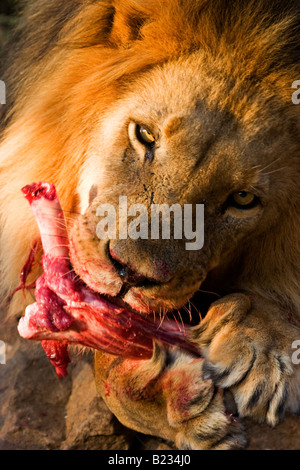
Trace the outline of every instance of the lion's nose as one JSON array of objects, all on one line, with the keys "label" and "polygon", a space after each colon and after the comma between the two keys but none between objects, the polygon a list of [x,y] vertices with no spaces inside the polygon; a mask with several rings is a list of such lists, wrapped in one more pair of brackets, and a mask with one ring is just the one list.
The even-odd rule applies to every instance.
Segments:
[{"label": "lion's nose", "polygon": [[132,269],[124,262],[120,258],[114,250],[110,247],[109,252],[111,261],[118,274],[125,284],[133,286],[141,285],[146,285],[150,283],[150,279],[143,275],[137,272]]},{"label": "lion's nose", "polygon": [[168,281],[171,276],[169,275],[166,279],[165,272],[163,276],[158,275],[161,271],[161,265],[164,261],[154,260],[153,263],[155,265],[156,265],[158,269],[155,269],[155,273],[152,271],[153,277],[150,274],[149,276],[142,274],[135,270],[130,267],[128,263],[124,262],[121,258],[113,248],[109,247],[109,257],[114,267],[118,274],[125,284],[132,286],[148,287],[162,284],[164,282]]}]

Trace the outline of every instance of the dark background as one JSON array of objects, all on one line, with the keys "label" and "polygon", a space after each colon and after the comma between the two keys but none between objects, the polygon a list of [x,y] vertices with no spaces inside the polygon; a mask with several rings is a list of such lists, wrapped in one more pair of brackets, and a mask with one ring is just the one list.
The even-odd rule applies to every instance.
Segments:
[{"label": "dark background", "polygon": [[18,7],[18,0],[1,0],[0,7],[0,49],[1,51],[5,50],[5,45],[8,39],[12,29],[15,24],[16,24]]}]

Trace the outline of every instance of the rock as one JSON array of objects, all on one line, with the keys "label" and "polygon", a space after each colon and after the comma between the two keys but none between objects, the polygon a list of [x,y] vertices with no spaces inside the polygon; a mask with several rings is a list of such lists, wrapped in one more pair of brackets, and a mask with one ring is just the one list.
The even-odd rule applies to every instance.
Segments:
[{"label": "rock", "polygon": [[72,391],[66,407],[66,438],[61,447],[63,449],[98,449],[127,450],[129,446],[130,437],[124,435],[124,428],[120,425],[107,408],[103,401],[97,396],[91,362],[82,361],[72,370]]},{"label": "rock", "polygon": [[52,367],[46,359],[40,344],[36,343],[27,344],[30,342],[20,339],[16,334],[11,338],[6,340],[6,364],[0,366],[1,391],[0,396],[0,448],[27,449],[58,449],[65,436],[65,422],[64,417],[65,409],[72,387],[72,381],[70,377],[63,381],[58,381]]},{"label": "rock", "polygon": [[249,420],[246,421],[249,439],[247,449],[252,450],[296,450],[300,449],[300,417],[296,415],[287,415],[285,420],[274,428],[264,424],[260,425],[252,422]]}]

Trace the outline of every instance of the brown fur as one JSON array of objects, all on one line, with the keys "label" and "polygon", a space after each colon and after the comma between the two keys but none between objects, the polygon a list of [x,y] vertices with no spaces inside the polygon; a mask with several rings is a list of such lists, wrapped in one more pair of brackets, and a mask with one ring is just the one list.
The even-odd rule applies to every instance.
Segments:
[{"label": "brown fur", "polygon": [[[186,252],[181,243],[113,241],[111,246],[119,258],[133,270],[153,281],[151,285],[127,289],[124,300],[143,313],[167,311],[180,308],[200,287],[220,295],[224,322],[218,319],[214,305],[194,335],[207,360],[205,370],[219,387],[231,387],[240,413],[276,424],[282,409],[296,410],[299,405],[298,375],[290,362],[291,342],[300,334],[288,321],[298,322],[300,313],[299,164],[299,109],[291,103],[291,83],[300,77],[299,42],[300,7],[298,1],[261,0],[226,2],[222,0],[164,1],[116,0],[59,2],[29,1],[17,35],[18,39],[5,74],[9,96],[0,151],[1,157],[1,281],[3,302],[18,283],[18,275],[38,230],[20,193],[21,186],[37,180],[51,181],[56,184],[74,243],[72,259],[76,271],[93,287],[101,292],[117,295],[122,287],[122,281],[109,260],[103,243],[91,236],[96,224],[95,209],[102,202],[117,203],[118,195],[127,195],[130,203],[206,203],[205,246],[200,252]],[[122,421],[136,429],[174,440],[181,447],[227,448],[244,441],[237,438],[236,428],[227,422],[219,392],[211,398],[203,416],[203,401],[194,406],[196,392],[211,390],[211,381],[202,379],[203,361],[196,364],[180,353],[171,366],[162,360],[166,353],[161,350],[148,365],[133,368],[125,362],[116,369],[99,352],[96,365],[99,389],[110,380],[114,389],[124,389],[124,396],[104,397]],[[132,119],[149,126],[160,143],[150,166],[143,164],[143,147],[128,137],[127,128]],[[246,189],[253,191],[261,197],[261,204],[246,212],[224,205],[230,194]],[[155,399],[142,393],[140,400],[133,399],[130,390],[147,389],[148,374],[155,378],[159,362]],[[188,387],[183,389],[179,378],[184,362],[191,368]],[[23,310],[22,295],[16,295],[8,310],[14,314]],[[188,409],[174,405],[182,394],[194,404]],[[266,388],[263,379],[269,372],[271,386]],[[250,344],[256,344],[258,353],[254,356]],[[125,377],[135,385],[126,388]],[[237,337],[241,349],[232,346]],[[254,369],[245,380],[248,370],[245,364]],[[216,431],[216,416],[222,424]],[[206,441],[197,436],[211,434]],[[244,293],[253,301],[244,301]]]}]

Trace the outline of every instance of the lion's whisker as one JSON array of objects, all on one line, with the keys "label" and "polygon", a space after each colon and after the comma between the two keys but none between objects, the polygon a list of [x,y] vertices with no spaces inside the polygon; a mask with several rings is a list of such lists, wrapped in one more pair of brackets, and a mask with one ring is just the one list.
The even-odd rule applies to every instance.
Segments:
[{"label": "lion's whisker", "polygon": [[265,173],[261,173],[264,175],[269,175],[279,171],[281,171],[287,168],[288,167],[282,167],[277,169],[276,169],[272,171]]},{"label": "lion's whisker", "polygon": [[[202,316],[200,310],[195,306],[191,300],[190,299],[189,303],[197,313],[199,317],[200,320],[202,320]],[[207,291],[202,291],[205,292]]]},{"label": "lion's whisker", "polygon": [[[70,247],[68,245],[60,244],[56,245],[55,245],[51,247],[51,249],[63,247],[66,248]],[[66,257],[64,258],[68,259],[70,258]]]},{"label": "lion's whisker", "polygon": [[[46,233],[48,234],[43,234],[43,236],[52,237],[57,237],[57,234],[50,234]],[[68,240],[68,237],[66,236],[59,235],[60,240],[61,239],[65,239]],[[68,245],[60,245],[63,246],[68,247]]]},{"label": "lion's whisker", "polygon": [[184,334],[185,334],[185,325],[182,318],[180,311],[181,310],[177,310],[177,314],[178,314],[182,325]]},{"label": "lion's whisker", "polygon": [[68,271],[63,273],[60,277],[61,278],[73,272],[75,272],[73,268]]},{"label": "lion's whisker", "polygon": [[184,308],[182,309],[184,309],[187,314],[188,312],[189,318],[190,323],[192,320],[192,313],[190,307],[189,309],[186,305],[182,307]]},{"label": "lion's whisker", "polygon": [[219,298],[221,298],[221,295],[215,292],[201,289],[197,290],[200,292],[209,294],[214,295]]},{"label": "lion's whisker", "polygon": [[[260,169],[258,173],[261,173],[265,171],[263,170],[265,170],[271,166],[276,163],[280,160],[281,160],[281,157],[278,157],[278,158],[270,163],[264,167],[265,168]],[[256,166],[259,167],[259,165]]]}]

